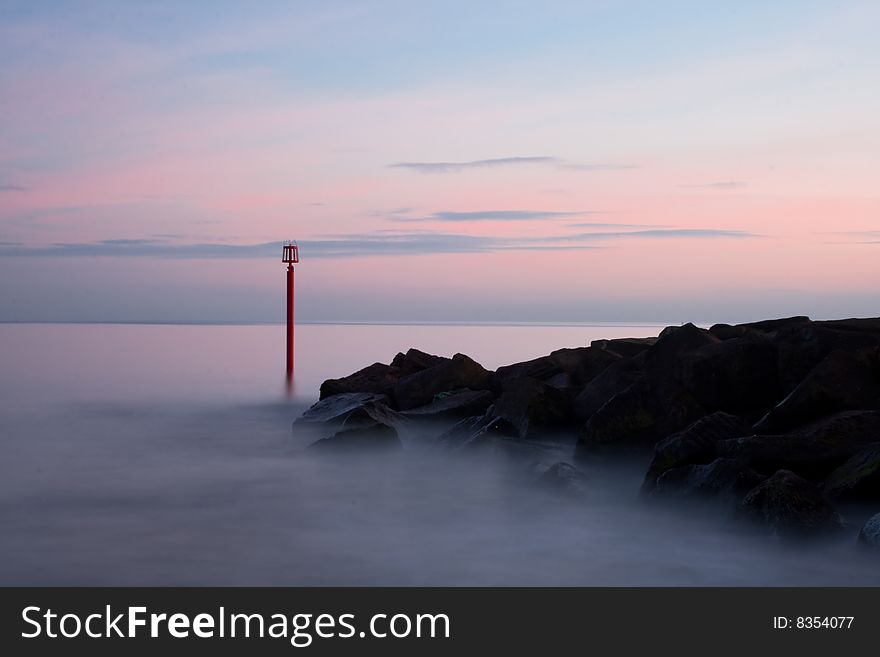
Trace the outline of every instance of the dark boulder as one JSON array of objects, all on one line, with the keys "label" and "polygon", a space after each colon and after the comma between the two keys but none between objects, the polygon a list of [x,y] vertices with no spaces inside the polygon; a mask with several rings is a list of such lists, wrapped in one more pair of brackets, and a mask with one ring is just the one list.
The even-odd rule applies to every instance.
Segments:
[{"label": "dark boulder", "polygon": [[591,342],[591,347],[599,350],[608,352],[619,357],[626,358],[632,358],[645,351],[659,340],[657,337],[647,337],[645,338],[624,338],[595,340]]},{"label": "dark boulder", "polygon": [[495,398],[491,392],[484,390],[472,390],[464,389],[438,393],[430,403],[400,412],[404,417],[421,420],[435,419],[464,418],[484,413],[493,402]]},{"label": "dark boulder", "polygon": [[391,395],[395,386],[401,378],[450,361],[450,359],[425,353],[415,349],[409,349],[405,354],[401,353],[397,354],[390,365],[375,363],[360,370],[348,376],[337,379],[328,379],[320,386],[320,399],[343,393],[373,393]]},{"label": "dark boulder", "polygon": [[509,439],[518,437],[518,430],[508,421],[494,415],[494,408],[490,407],[485,414],[463,419],[438,437],[438,442],[453,449],[463,449],[472,448],[489,443],[498,438]]},{"label": "dark boulder", "polygon": [[580,495],[585,492],[588,480],[583,472],[571,464],[564,462],[556,462],[536,477],[535,483],[540,487],[551,492],[566,495]]},{"label": "dark boulder", "polygon": [[880,500],[880,442],[869,445],[858,452],[831,473],[823,484],[823,490],[831,499],[864,500]]},{"label": "dark boulder", "polygon": [[665,472],[657,479],[655,487],[651,492],[651,496],[670,498],[719,498],[739,502],[745,494],[763,481],[767,477],[758,473],[739,460],[720,458],[706,464],[694,464],[673,468]]},{"label": "dark boulder", "polygon": [[876,550],[880,550],[880,512],[868,519],[861,529],[858,536],[858,544],[866,548]]},{"label": "dark boulder", "polygon": [[400,449],[402,446],[396,430],[392,427],[382,424],[376,423],[370,426],[346,429],[337,433],[330,437],[319,440],[310,445],[309,449],[318,451],[331,452],[365,452],[388,451]]},{"label": "dark boulder", "polygon": [[455,354],[453,358],[401,378],[394,387],[392,396],[399,410],[407,410],[430,403],[438,393],[464,388],[475,390],[489,390],[492,373],[484,369],[480,364],[463,354]]},{"label": "dark boulder", "polygon": [[720,456],[743,459],[758,471],[771,472],[781,468],[793,470],[806,477],[821,478],[872,442],[880,442],[880,411],[846,411],[822,419],[784,434],[764,435],[755,435],[718,442],[717,451]]},{"label": "dark boulder", "polygon": [[387,404],[388,400],[387,396],[373,393],[341,393],[324,399],[314,404],[295,421],[296,424],[321,424],[353,426],[359,424],[371,424],[377,422],[388,424],[394,424],[400,419],[397,413],[390,409]]},{"label": "dark boulder", "polygon": [[575,415],[578,419],[586,421],[612,398],[645,377],[641,360],[633,358],[616,361],[591,380],[575,398],[573,406]]},{"label": "dark boulder", "polygon": [[552,356],[549,355],[497,368],[492,378],[492,388],[499,395],[505,383],[517,378],[527,377],[539,380],[546,380],[564,372],[563,370]]},{"label": "dark boulder", "polygon": [[674,387],[652,386],[648,380],[640,380],[613,397],[592,415],[581,430],[578,445],[578,450],[593,451],[609,448],[653,448],[659,440],[685,427],[705,414],[705,410],[687,393]]},{"label": "dark boulder", "polygon": [[391,365],[397,368],[400,377],[418,372],[440,364],[449,360],[448,358],[426,353],[414,348],[410,348],[406,353],[398,353],[393,360]]},{"label": "dark boulder", "polygon": [[842,520],[815,485],[787,470],[780,470],[747,493],[740,505],[740,510],[744,518],[750,519],[778,534],[785,536],[827,533],[842,528]]},{"label": "dark boulder", "polygon": [[659,386],[669,381],[678,379],[683,359],[686,355],[692,353],[705,346],[721,343],[719,339],[706,330],[697,327],[690,323],[679,326],[671,326],[663,329],[655,344],[645,351],[645,367],[648,374]]},{"label": "dark boulder", "polygon": [[738,417],[722,412],[715,412],[694,422],[684,429],[664,439],[655,446],[654,455],[645,478],[642,490],[647,493],[653,488],[658,477],[668,470],[691,464],[708,463],[715,458],[716,446],[720,441],[748,435],[751,431],[748,423]]},{"label": "dark boulder", "polygon": [[348,376],[337,379],[327,379],[321,385],[319,398],[322,400],[335,395],[347,393],[373,393],[386,395],[391,393],[399,378],[399,372],[398,368],[381,363],[375,363]]},{"label": "dark boulder", "polygon": [[764,416],[755,426],[756,432],[776,432],[786,430],[838,411],[880,409],[880,379],[877,375],[878,350],[874,348],[868,351],[849,352],[838,349],[831,352],[812,369],[790,394]]},{"label": "dark boulder", "polygon": [[783,329],[795,326],[802,326],[806,324],[811,324],[812,320],[806,316],[792,316],[792,317],[772,319],[746,323],[739,325],[742,329],[757,331],[764,333],[771,333]]},{"label": "dark boulder", "polygon": [[554,351],[550,354],[550,359],[568,376],[572,386],[583,386],[589,383],[614,363],[621,360],[621,356],[612,351],[593,347],[582,347],[578,348],[567,348]]},{"label": "dark boulder", "polygon": [[493,407],[495,416],[504,419],[516,428],[518,436],[525,439],[537,439],[556,432],[570,425],[573,419],[571,412],[571,402],[569,397],[556,388],[535,379],[523,377],[509,380],[505,384],[502,392]]},{"label": "dark boulder", "polygon": [[763,412],[778,402],[782,396],[777,374],[776,349],[768,339],[753,334],[703,346],[684,356],[681,363],[681,383],[707,410],[722,410],[734,412],[743,412],[755,410]]},{"label": "dark boulder", "polygon": [[782,329],[774,334],[772,339],[777,348],[779,375],[784,394],[791,392],[808,374],[817,365],[829,354],[836,349],[851,353],[880,345],[880,334],[816,322],[799,326],[793,326]]}]

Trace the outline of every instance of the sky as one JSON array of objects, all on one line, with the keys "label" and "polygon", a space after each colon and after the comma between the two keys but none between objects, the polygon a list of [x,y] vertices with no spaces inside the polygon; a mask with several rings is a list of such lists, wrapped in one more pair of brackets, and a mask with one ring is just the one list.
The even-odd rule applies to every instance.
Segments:
[{"label": "sky", "polygon": [[0,321],[272,322],[284,320],[283,240],[298,241],[297,316],[301,321],[532,322],[731,322],[796,314],[824,317],[880,315],[880,49],[875,45],[880,3],[848,1],[702,2],[650,1],[356,2],[40,2],[0,0]]}]

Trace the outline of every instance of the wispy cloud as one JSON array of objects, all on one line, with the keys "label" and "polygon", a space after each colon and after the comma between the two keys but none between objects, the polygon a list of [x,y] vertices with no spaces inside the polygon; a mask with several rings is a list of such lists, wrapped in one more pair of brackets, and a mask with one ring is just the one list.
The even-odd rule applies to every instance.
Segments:
[{"label": "wispy cloud", "polygon": [[640,230],[622,231],[585,232],[563,237],[555,238],[561,240],[582,241],[629,239],[750,239],[762,237],[758,234],[746,231],[717,229],[683,228],[656,228]]},{"label": "wispy cloud", "polygon": [[419,161],[410,161],[393,163],[387,166],[391,168],[406,169],[426,174],[453,173],[476,169],[538,165],[549,166],[565,169],[587,171],[632,169],[636,165],[607,163],[581,163],[571,162],[562,158],[551,156],[519,156],[455,162]]},{"label": "wispy cloud", "polygon": [[718,181],[706,183],[679,185],[679,187],[686,188],[710,189],[717,190],[728,190],[746,187],[746,182],[741,180],[725,180],[723,181]]},{"label": "wispy cloud", "polygon": [[[516,250],[540,251],[583,250],[602,248],[592,242],[632,239],[740,239],[761,237],[749,232],[712,229],[652,229],[648,230],[583,232],[572,235],[554,235],[516,238],[423,231],[380,231],[369,233],[328,236],[299,242],[304,258],[338,258],[455,253],[485,253]],[[53,244],[46,246],[28,246],[8,243],[0,245],[0,257],[140,257],[194,259],[227,259],[278,257],[283,242],[273,242],[245,245],[206,243],[182,244],[159,239],[109,239],[94,242]]]},{"label": "wispy cloud", "polygon": [[659,224],[634,224],[626,223],[604,222],[577,222],[566,224],[570,228],[605,228],[628,229],[663,229],[672,228],[672,226]]},{"label": "wispy cloud", "polygon": [[553,219],[583,216],[596,213],[588,211],[555,211],[533,210],[488,210],[484,211],[444,211],[422,216],[409,216],[399,213],[392,214],[387,217],[393,221],[404,222],[418,222],[431,221],[454,222],[489,221],[521,221]]},{"label": "wispy cloud", "polygon": [[27,187],[19,185],[4,183],[0,183],[0,192],[18,192],[27,191],[28,189]]}]

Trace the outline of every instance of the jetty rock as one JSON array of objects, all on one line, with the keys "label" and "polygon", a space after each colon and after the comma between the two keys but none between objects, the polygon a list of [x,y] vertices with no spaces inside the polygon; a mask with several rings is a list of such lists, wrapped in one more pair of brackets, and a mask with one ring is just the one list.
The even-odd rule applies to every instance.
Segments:
[{"label": "jetty rock", "polygon": [[[716,324],[707,329],[691,324],[668,327],[655,336],[594,340],[583,346],[565,348],[490,370],[463,353],[445,357],[410,348],[385,363],[375,363],[344,377],[324,381],[319,400],[295,425],[322,426],[339,444],[390,441],[410,426],[430,425],[435,445],[462,452],[488,445],[521,445],[516,450],[562,449],[556,457],[577,465],[560,466],[547,477],[567,481],[580,465],[639,452],[650,461],[640,490],[647,499],[701,498],[735,502],[740,517],[748,516],[777,533],[810,535],[841,526],[840,516],[830,504],[864,504],[880,498],[880,318],[813,321],[805,315],[737,324]],[[347,431],[368,432],[359,442],[356,434],[338,435]]]}]

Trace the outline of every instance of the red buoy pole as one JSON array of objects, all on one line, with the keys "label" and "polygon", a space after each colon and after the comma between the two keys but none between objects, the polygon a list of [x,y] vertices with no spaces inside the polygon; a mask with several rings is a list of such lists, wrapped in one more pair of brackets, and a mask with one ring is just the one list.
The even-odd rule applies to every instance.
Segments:
[{"label": "red buoy pole", "polygon": [[294,267],[289,263],[287,273],[287,346],[286,369],[288,379],[292,376],[294,365]]}]

